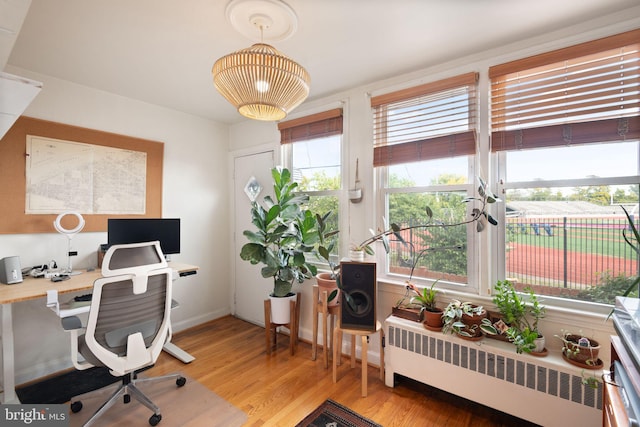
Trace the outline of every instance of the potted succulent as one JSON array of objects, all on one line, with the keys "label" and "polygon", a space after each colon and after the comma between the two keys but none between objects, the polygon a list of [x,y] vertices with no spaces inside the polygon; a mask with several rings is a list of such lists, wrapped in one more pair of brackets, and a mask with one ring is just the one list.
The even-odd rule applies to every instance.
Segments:
[{"label": "potted succulent", "polygon": [[[409,278],[406,282],[406,292],[404,297],[398,301],[392,309],[392,314],[411,320],[423,322],[425,328],[432,330],[438,331],[442,329],[442,317],[443,309],[436,307],[436,298],[439,292],[435,287],[439,279],[433,282],[430,287],[425,287],[421,290],[411,282],[415,268],[419,260],[429,249],[423,250],[417,253],[413,249],[413,243],[408,243],[412,249],[413,258]],[[407,305],[406,300],[410,297],[409,302]]]},{"label": "potted succulent", "polygon": [[483,332],[490,334],[496,333],[495,329],[491,324],[490,320],[486,318],[487,312],[482,306],[476,305],[469,302],[463,302],[453,299],[443,311],[442,317],[443,321],[442,333],[454,333],[465,339],[478,340],[483,337]]},{"label": "potted succulent", "polygon": [[543,355],[545,351],[545,338],[540,332],[538,326],[539,320],[545,316],[546,309],[540,302],[531,288],[526,288],[525,292],[529,295],[527,299],[515,289],[512,283],[508,281],[498,281],[494,287],[493,301],[500,313],[502,322],[506,323],[506,328],[497,327],[498,331],[504,331],[503,335],[516,346],[517,353],[531,353],[535,355]]},{"label": "potted succulent", "polygon": [[428,330],[439,331],[443,328],[443,321],[442,316],[444,310],[436,306],[436,298],[439,292],[438,290],[434,288],[438,280],[437,280],[429,287],[425,287],[421,291],[414,285],[409,282],[407,286],[417,295],[412,295],[411,302],[420,305],[423,316],[423,324]]},{"label": "potted succulent", "polygon": [[563,331],[562,336],[556,335],[563,343],[562,352],[563,356],[569,363],[586,368],[591,369],[599,368],[603,362],[598,358],[600,347],[599,343],[596,340],[588,338],[580,334],[573,334],[568,331]]},{"label": "potted succulent", "polygon": [[[262,264],[261,274],[265,278],[273,278],[273,289],[270,295],[272,306],[272,322],[278,324],[286,324],[290,322],[289,309],[289,299],[296,299],[291,289],[295,282],[301,283],[317,273],[317,268],[306,260],[306,256],[312,252],[318,240],[315,217],[310,211],[302,209],[309,200],[309,195],[296,193],[297,183],[293,181],[289,169],[273,168],[272,172],[275,201],[269,196],[264,196],[263,205],[254,200],[251,207],[251,218],[256,230],[245,230],[243,233],[249,241],[241,248],[240,257],[252,264]],[[282,310],[277,309],[282,306]]]}]

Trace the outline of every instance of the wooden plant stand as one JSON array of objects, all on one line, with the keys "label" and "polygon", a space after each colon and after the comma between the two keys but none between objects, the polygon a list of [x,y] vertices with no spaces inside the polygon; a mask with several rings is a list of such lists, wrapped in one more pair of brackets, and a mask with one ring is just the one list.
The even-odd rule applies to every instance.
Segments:
[{"label": "wooden plant stand", "polygon": [[361,393],[363,398],[367,396],[368,377],[367,373],[368,363],[367,358],[369,335],[379,334],[380,347],[379,351],[380,357],[379,376],[381,381],[385,381],[384,366],[384,330],[380,321],[376,321],[376,331],[361,330],[355,329],[343,328],[339,324],[334,331],[333,364],[333,383],[337,383],[337,373],[338,367],[341,363],[341,354],[343,333],[351,335],[351,368],[355,368],[356,364],[356,336],[361,336]]},{"label": "wooden plant stand", "polygon": [[266,344],[266,349],[268,355],[277,348],[277,326],[284,326],[288,328],[290,332],[289,342],[290,354],[294,355],[298,340],[298,335],[300,319],[300,306],[301,294],[298,293],[295,300],[290,301],[290,322],[286,324],[277,324],[271,322],[271,302],[269,298],[264,301],[265,324]]},{"label": "wooden plant stand", "polygon": [[[317,357],[318,319],[319,314],[322,320],[323,342],[323,358],[326,370],[329,366],[329,359],[333,346],[333,333],[336,323],[340,317],[340,305],[328,306],[328,295],[326,289],[320,293],[318,285],[313,285],[313,306],[314,310],[313,317],[313,330],[312,353],[312,360],[316,360]],[[327,324],[330,320],[330,331],[327,330]]]}]

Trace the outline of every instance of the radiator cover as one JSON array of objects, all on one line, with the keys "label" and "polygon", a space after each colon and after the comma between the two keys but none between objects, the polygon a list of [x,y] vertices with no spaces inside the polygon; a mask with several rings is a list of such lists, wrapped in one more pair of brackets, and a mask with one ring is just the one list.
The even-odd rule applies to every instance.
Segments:
[{"label": "radiator cover", "polygon": [[[393,388],[396,373],[526,420],[545,426],[565,426],[569,425],[600,426],[602,422],[602,383],[595,389],[582,384],[582,370],[563,361],[559,351],[542,358],[525,354],[519,355],[512,344],[487,338],[477,342],[463,340],[455,336],[426,330],[422,324],[391,316],[385,322],[387,341],[385,351],[385,384]],[[595,375],[600,378],[603,371],[595,371]],[[586,370],[585,375],[591,376],[594,372]]]}]

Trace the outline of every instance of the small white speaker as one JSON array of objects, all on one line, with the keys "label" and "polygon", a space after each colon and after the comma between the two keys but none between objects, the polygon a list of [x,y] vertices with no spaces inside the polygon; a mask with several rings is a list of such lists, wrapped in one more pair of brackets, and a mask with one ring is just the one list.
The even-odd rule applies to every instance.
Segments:
[{"label": "small white speaker", "polygon": [[0,259],[0,282],[6,284],[14,284],[22,282],[23,280],[20,263],[20,260],[18,256],[11,256]]}]

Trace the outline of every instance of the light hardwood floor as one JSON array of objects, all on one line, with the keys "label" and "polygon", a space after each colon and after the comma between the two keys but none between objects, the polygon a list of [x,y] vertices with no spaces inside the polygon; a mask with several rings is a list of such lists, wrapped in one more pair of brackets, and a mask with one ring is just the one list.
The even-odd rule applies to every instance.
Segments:
[{"label": "light hardwood floor", "polygon": [[153,376],[176,371],[180,371],[204,385],[246,413],[249,419],[245,426],[275,426],[292,427],[325,400],[330,398],[386,427],[399,426],[448,426],[452,427],[527,426],[528,423],[404,378],[399,379],[395,388],[386,387],[379,377],[378,367],[368,366],[368,398],[360,397],[360,365],[351,370],[346,356],[340,368],[337,384],[332,382],[331,367],[325,370],[320,353],[317,361],[311,361],[311,345],[301,341],[294,356],[290,356],[287,335],[278,335],[278,349],[270,355],[266,354],[264,329],[233,317],[227,316],[176,334],[171,340],[197,359],[186,366],[164,352],[149,374]]}]

